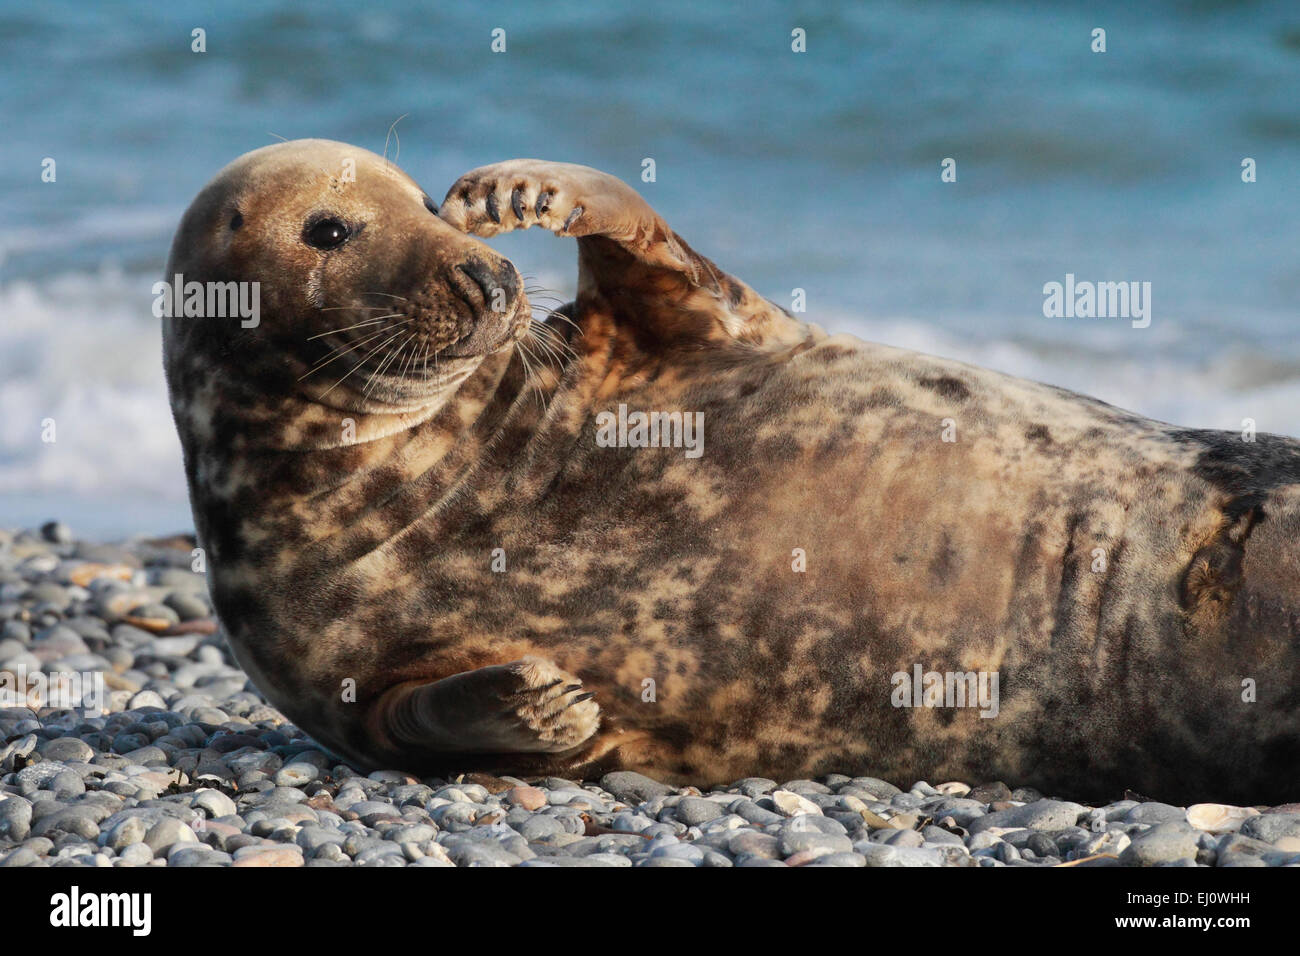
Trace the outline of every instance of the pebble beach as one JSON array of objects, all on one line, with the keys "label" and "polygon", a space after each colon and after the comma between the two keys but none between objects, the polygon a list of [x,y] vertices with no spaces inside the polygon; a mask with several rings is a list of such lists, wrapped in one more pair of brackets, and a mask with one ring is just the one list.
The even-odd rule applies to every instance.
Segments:
[{"label": "pebble beach", "polygon": [[1105,866],[1228,867],[1300,866],[1300,802],[1276,807],[1192,806],[1126,799],[1097,807],[1000,781],[916,781],[906,789],[869,776],[834,774],[814,780],[744,779],[714,790],[669,786],[636,773],[618,772],[590,781],[481,775],[419,779],[395,769],[362,774],[322,750],[264,699],[235,662],[212,615],[204,573],[194,568],[193,542],[182,536],[109,545],[76,540],[70,528],[54,521],[37,530],[0,531],[0,672],[23,675],[88,674],[80,701],[27,697],[0,705],[0,867],[596,866],[941,867]]}]

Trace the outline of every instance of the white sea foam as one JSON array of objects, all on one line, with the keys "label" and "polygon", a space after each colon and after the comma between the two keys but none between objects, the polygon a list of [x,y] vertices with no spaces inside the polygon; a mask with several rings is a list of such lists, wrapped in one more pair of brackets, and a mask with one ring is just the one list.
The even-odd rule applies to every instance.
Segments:
[{"label": "white sea foam", "polygon": [[[66,501],[80,513],[76,500],[97,501],[106,514],[99,530],[112,526],[111,512],[120,505],[134,512],[141,502],[152,501],[173,520],[184,515],[185,494],[179,444],[171,420],[161,362],[160,327],[149,311],[153,278],[108,269],[92,274],[70,274],[39,282],[13,281],[0,287],[0,460],[0,523],[27,525],[62,513],[14,513],[33,500]],[[53,419],[55,442],[43,442],[44,421]]]},{"label": "white sea foam", "polygon": [[[41,281],[13,280],[0,288],[0,526],[29,526],[55,516],[71,520],[81,532],[109,535],[172,531],[190,525],[179,445],[170,416],[161,364],[159,326],[150,311],[153,276],[106,269],[92,274],[68,274]],[[1193,426],[1240,430],[1242,418],[1253,418],[1259,430],[1300,435],[1300,364],[1240,347],[1211,360],[1185,360],[1138,331],[1087,345],[984,339],[904,318],[863,319],[844,313],[809,315],[827,330],[851,332],[872,341],[928,352],[1071,388],[1164,421]],[[55,420],[56,442],[42,443],[42,421]],[[566,279],[545,273],[539,280],[550,288],[564,289]]]},{"label": "white sea foam", "polygon": [[[1129,330],[1077,342],[972,338],[906,318],[862,319],[840,313],[813,318],[828,331],[849,332],[867,340],[947,357],[1084,393],[1151,418],[1184,426],[1240,430],[1244,417],[1254,419],[1258,430],[1300,436],[1300,362],[1237,345],[1226,346],[1211,359],[1185,359],[1146,335],[1146,330]],[[1232,340],[1225,330],[1224,342]]]}]

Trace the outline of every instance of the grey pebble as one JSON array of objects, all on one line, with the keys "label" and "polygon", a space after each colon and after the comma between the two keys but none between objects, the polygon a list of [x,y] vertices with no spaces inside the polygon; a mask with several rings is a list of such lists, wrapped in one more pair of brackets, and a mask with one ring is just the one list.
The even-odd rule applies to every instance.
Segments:
[{"label": "grey pebble", "polygon": [[165,605],[174,612],[181,621],[189,621],[208,617],[211,612],[207,602],[195,594],[178,591],[168,595],[164,601]]},{"label": "grey pebble", "polygon": [[682,798],[675,807],[676,819],[688,826],[697,826],[725,815],[727,811],[721,804],[716,801],[687,796]]},{"label": "grey pebble", "polygon": [[156,854],[167,849],[176,843],[199,842],[192,828],[173,817],[164,817],[152,825],[145,834],[143,841]]},{"label": "grey pebble", "polygon": [[19,867],[35,865],[40,862],[40,857],[33,851],[25,847],[18,847],[0,859],[0,867]]},{"label": "grey pebble", "polygon": [[759,826],[764,826],[782,823],[786,818],[781,814],[761,807],[749,800],[736,802],[729,808],[729,812],[736,814],[746,821]]},{"label": "grey pebble", "polygon": [[620,771],[604,775],[600,782],[600,787],[627,803],[643,803],[656,797],[665,796],[673,792],[671,787],[638,773],[626,771]]},{"label": "grey pebble", "polygon": [[795,832],[787,831],[780,836],[780,851],[783,856],[790,856],[796,853],[809,851],[825,853],[849,852],[853,850],[853,843],[847,836],[827,834],[815,831]]},{"label": "grey pebble", "polygon": [[1246,820],[1240,828],[1241,835],[1271,844],[1287,837],[1300,837],[1300,815],[1277,813],[1265,813]]},{"label": "grey pebble", "polygon": [[33,814],[33,804],[20,796],[12,795],[0,801],[0,839],[19,843],[26,838],[29,832]]},{"label": "grey pebble", "polygon": [[467,842],[447,848],[447,856],[459,867],[498,867],[515,866],[523,859],[490,842],[469,843]]},{"label": "grey pebble", "polygon": [[1125,817],[1126,822],[1152,825],[1171,822],[1182,822],[1186,820],[1186,813],[1185,809],[1158,802],[1146,802],[1137,804],[1129,811]]},{"label": "grey pebble", "polygon": [[837,852],[821,856],[805,866],[822,867],[864,867],[866,863],[865,856],[855,852]]},{"label": "grey pebble", "polygon": [[973,835],[992,827],[1050,830],[1073,826],[1080,815],[1085,813],[1087,808],[1075,803],[1052,800],[1042,800],[1035,803],[987,814],[969,821],[968,828]]},{"label": "grey pebble", "polygon": [[1124,849],[1119,858],[1120,864],[1126,866],[1154,866],[1195,859],[1197,848],[1197,832],[1184,822],[1162,822],[1155,825],[1148,830],[1133,837],[1128,847]]}]

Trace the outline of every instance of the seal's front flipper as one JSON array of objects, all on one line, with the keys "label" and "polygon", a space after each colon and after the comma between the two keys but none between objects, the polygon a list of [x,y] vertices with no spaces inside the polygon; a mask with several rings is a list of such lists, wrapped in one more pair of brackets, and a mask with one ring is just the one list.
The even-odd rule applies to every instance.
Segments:
[{"label": "seal's front flipper", "polygon": [[600,725],[600,710],[591,693],[583,693],[581,681],[546,660],[527,656],[521,660],[460,673],[431,683],[406,685],[389,690],[377,705],[375,730],[387,744],[400,750],[420,749],[429,754],[481,754],[560,753],[579,746],[593,736]]},{"label": "seal's front flipper", "polygon": [[580,315],[600,311],[646,335],[645,344],[696,348],[707,344],[781,348],[807,341],[810,329],[690,248],[634,190],[615,177],[586,166],[522,159],[481,167],[464,175],[448,192],[438,214],[454,227],[485,237],[536,225],[579,240],[579,276],[577,306]]}]

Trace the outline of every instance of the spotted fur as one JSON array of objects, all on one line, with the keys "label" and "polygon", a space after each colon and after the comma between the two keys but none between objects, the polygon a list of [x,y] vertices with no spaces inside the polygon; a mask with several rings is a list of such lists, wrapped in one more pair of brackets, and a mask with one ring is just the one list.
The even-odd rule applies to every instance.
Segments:
[{"label": "spotted fur", "polygon": [[[342,144],[306,140],[257,150],[228,167],[200,194],[180,225],[167,275],[262,282],[262,326],[183,318],[165,321],[165,362],[199,536],[208,551],[214,602],[241,662],[272,700],[324,744],[364,766],[585,774],[621,766],[699,784],[757,774],[783,779],[835,771],[910,779],[1001,778],[1081,795],[1114,796],[1125,787],[1172,799],[1281,800],[1297,766],[1300,611],[1300,442],[1168,427],[1073,393],[951,361],[826,334],[785,313],[693,251],[624,183],[589,168],[522,159],[474,171],[452,187],[435,218],[417,184],[379,157]],[[536,224],[578,241],[579,297],[548,329],[558,352],[525,365],[528,303],[512,266],[468,233],[486,235]],[[378,352],[349,381],[303,374],[371,328],[321,335],[373,317],[386,295],[437,365],[378,368]],[[999,672],[1001,713],[892,707],[891,674],[923,669]],[[595,417],[617,407],[704,413],[705,453],[597,446]],[[321,253],[302,244],[302,221],[327,211],[363,227],[339,252]],[[494,314],[465,282],[463,266],[506,292],[510,310]],[[345,157],[356,160],[356,182],[338,178]],[[1242,701],[1247,677],[1259,699]]]}]

